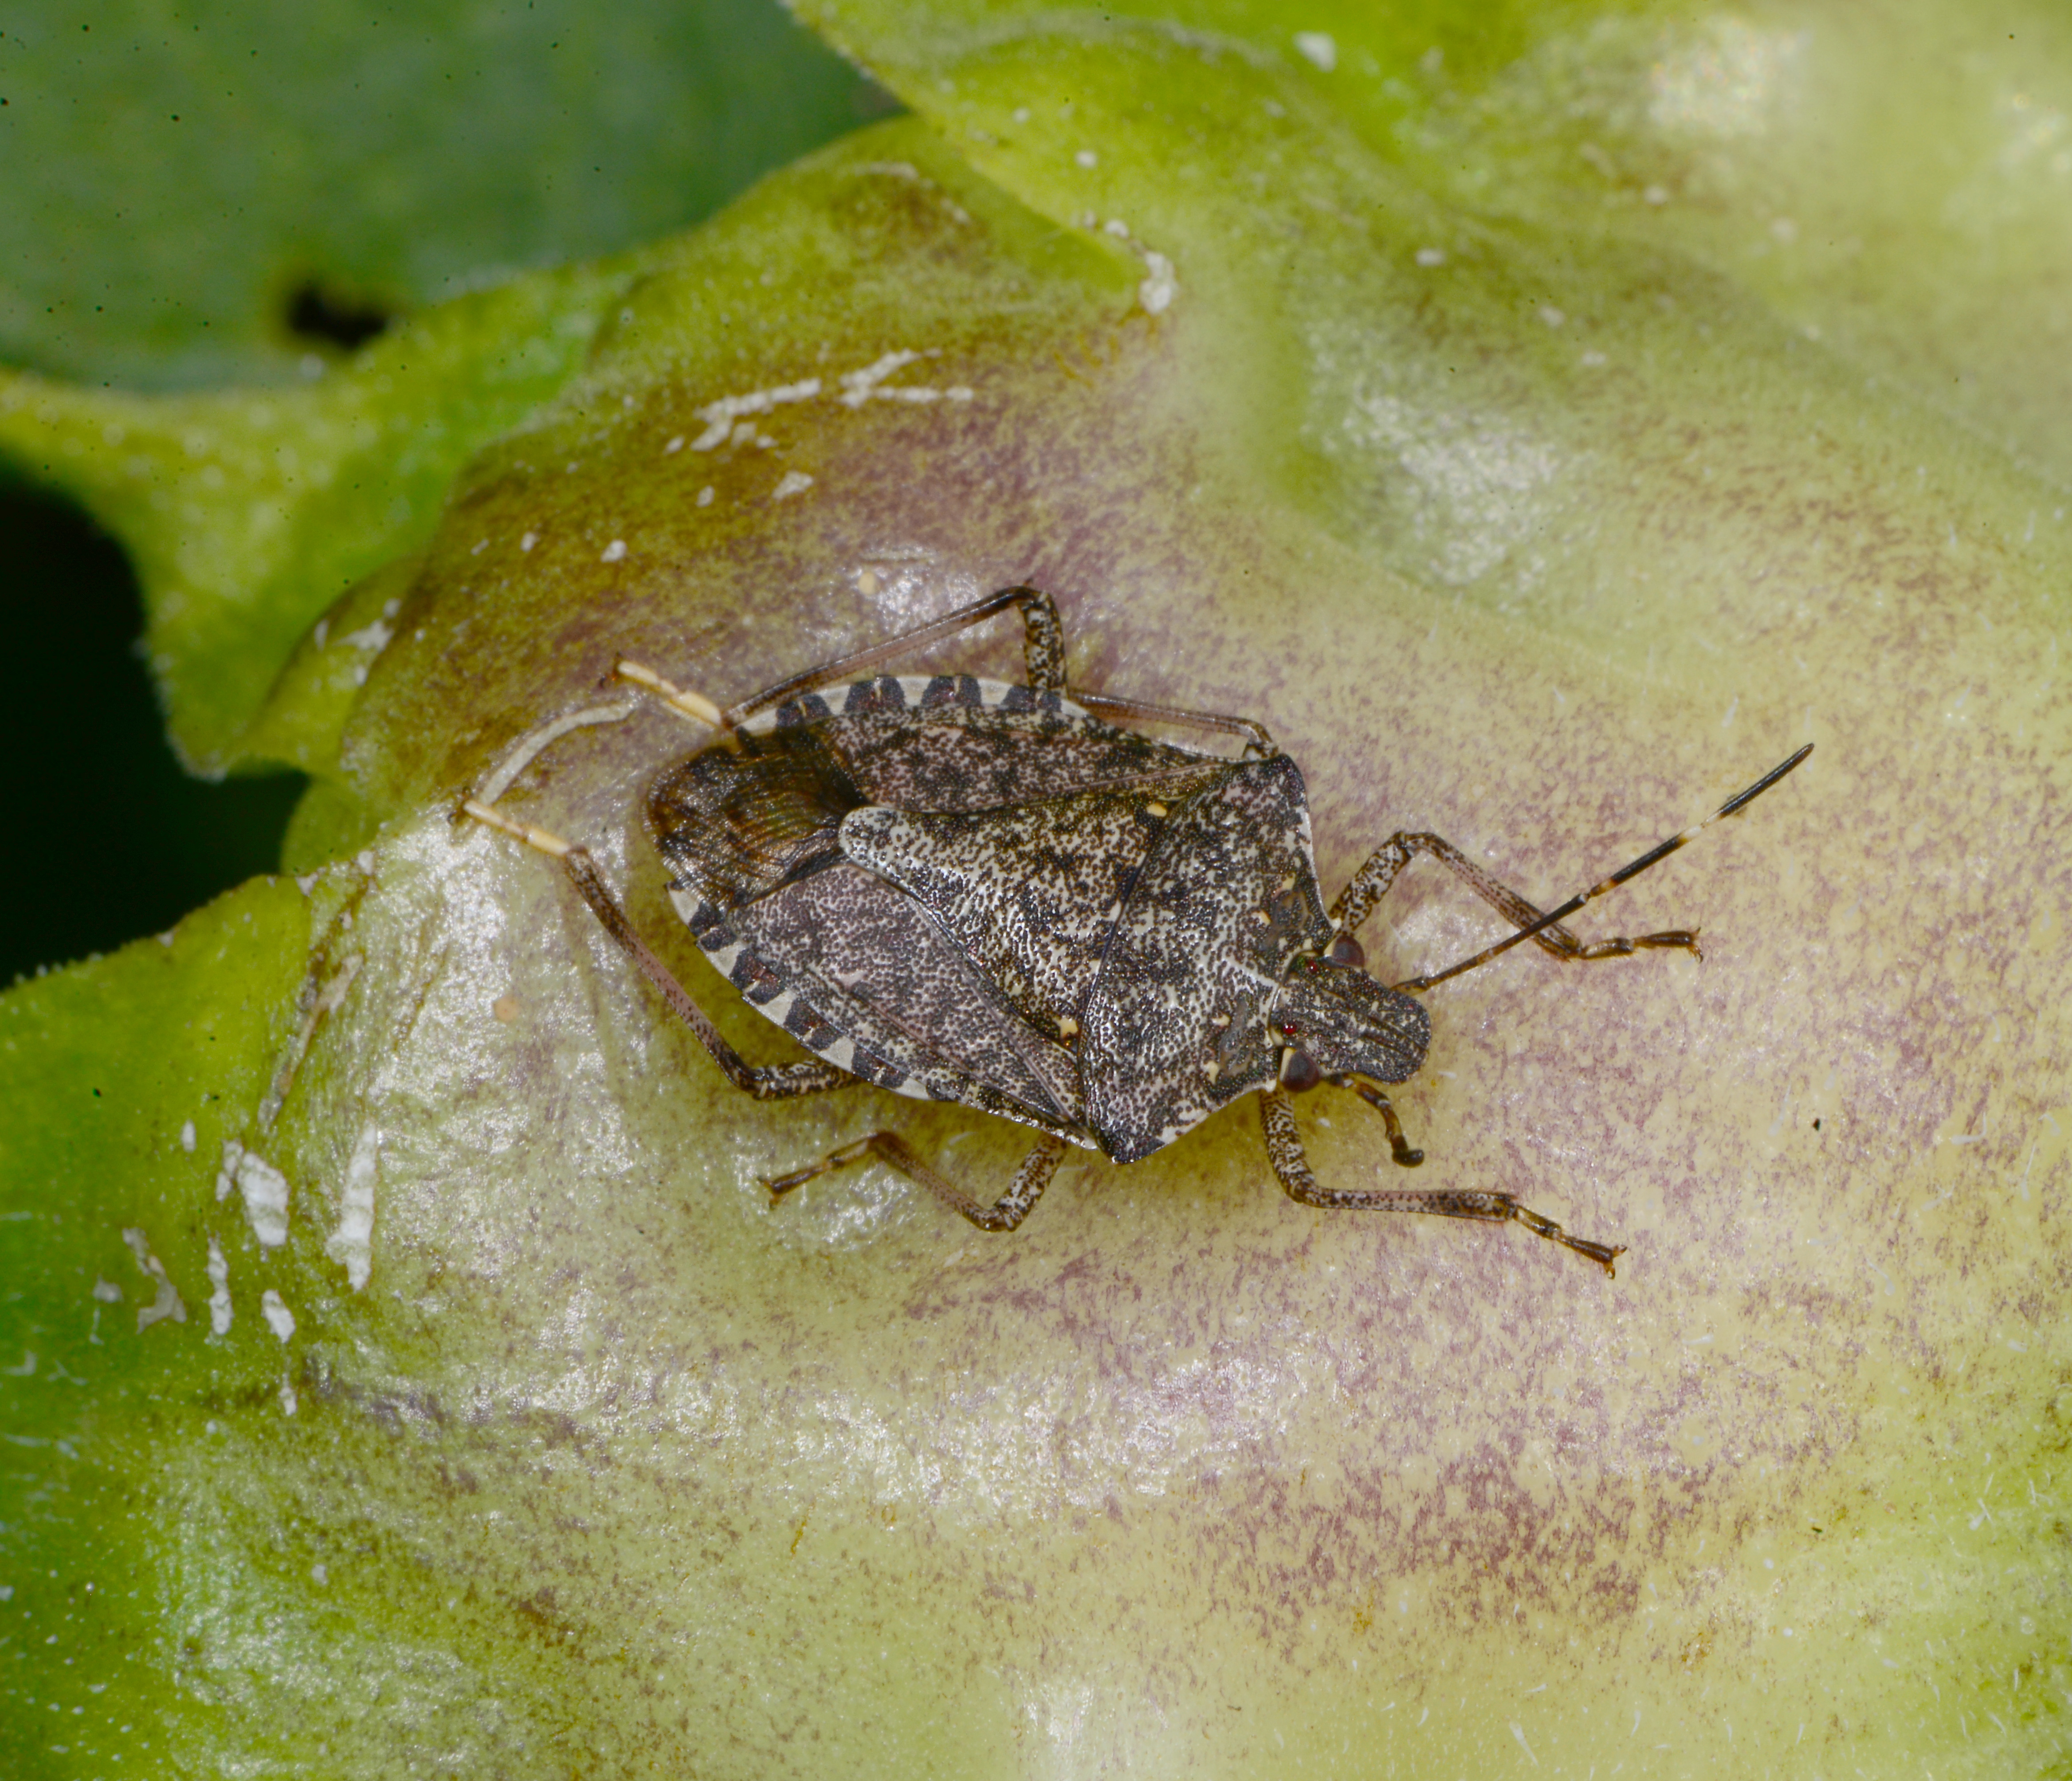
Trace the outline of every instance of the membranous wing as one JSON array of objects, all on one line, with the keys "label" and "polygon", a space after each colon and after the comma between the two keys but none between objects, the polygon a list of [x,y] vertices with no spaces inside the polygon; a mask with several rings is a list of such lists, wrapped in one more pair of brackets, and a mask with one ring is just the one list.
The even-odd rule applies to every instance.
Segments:
[{"label": "membranous wing", "polygon": [[1292,960],[1327,945],[1330,930],[1317,887],[1305,795],[1299,769],[1285,756],[1232,764],[1218,782],[1178,807],[1141,866],[1116,923],[1083,1020],[1085,1054],[1104,1060],[1087,1077],[1084,1121],[1102,1150],[1120,1163],[1153,1153],[1235,1098],[1272,1081],[1279,1058],[1266,1021]]},{"label": "membranous wing", "polygon": [[1210,759],[1099,722],[1059,697],[964,677],[883,677],[791,703],[664,774],[649,794],[648,825],[672,877],[669,894],[701,948],[755,1007],[820,1055],[877,1084],[920,1098],[954,1100],[1086,1141],[1076,1054],[1053,1022],[1035,1023],[907,890],[842,853],[841,825],[850,812],[885,803],[955,812],[1061,795],[1202,764]]}]

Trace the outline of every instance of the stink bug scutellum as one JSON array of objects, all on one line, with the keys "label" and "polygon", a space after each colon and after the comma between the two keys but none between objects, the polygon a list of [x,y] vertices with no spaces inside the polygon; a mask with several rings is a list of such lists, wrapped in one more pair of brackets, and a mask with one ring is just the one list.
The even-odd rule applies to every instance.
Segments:
[{"label": "stink bug scutellum", "polygon": [[[542,747],[578,725],[626,716],[626,705],[576,714],[532,732],[463,808],[559,859],[579,895],[739,1089],[771,1100],[868,1083],[920,1099],[955,1101],[1042,1132],[1002,1198],[986,1204],[936,1173],[896,1133],[880,1130],[769,1185],[778,1196],[839,1166],[874,1157],[918,1182],[981,1229],[1012,1231],[1042,1194],[1068,1141],[1128,1163],[1153,1153],[1244,1094],[1260,1093],[1268,1158],[1285,1192],[1305,1204],[1517,1222],[1612,1270],[1622,1248],[1579,1239],[1505,1193],[1466,1189],[1324,1188],[1307,1167],[1289,1097],[1325,1083],[1354,1092],[1380,1114],[1397,1165],[1420,1162],[1380,1085],[1408,1080],[1425,1058],[1430,1020],[1416,995],[1528,940],[1564,961],[1594,960],[1653,948],[1699,949],[1684,929],[1585,944],[1561,920],[1745,806],[1807,758],[1810,744],[1698,824],[1544,915],[1433,833],[1396,833],[1359,869],[1327,912],[1318,890],[1302,775],[1256,722],[1067,691],[1063,628],[1048,595],[1017,586],[864,652],[801,673],[724,712],[630,661],[616,672],[720,732],[715,742],[664,772],[649,790],[646,821],[671,877],[669,895],[703,952],[758,1010],[819,1059],[761,1067],[744,1062],[632,928],[586,850],[502,814],[493,801]],[[1387,987],[1367,974],[1355,931],[1416,854],[1435,858],[1516,926],[1508,937],[1445,970]],[[1013,607],[1025,623],[1027,684],[870,674],[880,664]],[[1243,739],[1240,755],[1222,756],[1152,738],[1127,721],[1218,732]]]}]

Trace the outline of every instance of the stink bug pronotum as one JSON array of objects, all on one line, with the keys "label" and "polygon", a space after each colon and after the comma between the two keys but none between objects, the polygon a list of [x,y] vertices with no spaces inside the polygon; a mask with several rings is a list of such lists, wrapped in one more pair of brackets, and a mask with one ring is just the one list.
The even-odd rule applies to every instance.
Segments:
[{"label": "stink bug pronotum", "polygon": [[[631,661],[615,671],[720,734],[653,782],[645,812],[675,905],[705,955],[757,1010],[816,1054],[816,1060],[757,1067],[743,1061],[635,932],[584,849],[503,815],[493,801],[544,746],[577,726],[627,716],[628,704],[576,714],[531,732],[463,809],[559,859],[578,893],[739,1089],[771,1100],[869,1083],[923,1100],[955,1101],[1041,1132],[1004,1196],[988,1204],[945,1179],[895,1133],[881,1130],[767,1184],[777,1197],[841,1165],[875,1158],[916,1181],[981,1229],[1013,1231],[1041,1195],[1069,1141],[1125,1164],[1154,1153],[1242,1095],[1260,1093],[1268,1157],[1284,1191],[1303,1204],[1515,1222],[1612,1270],[1622,1248],[1579,1239],[1506,1193],[1470,1189],[1325,1188],[1307,1167],[1290,1097],[1326,1083],[1356,1093],[1379,1114],[1396,1164],[1420,1163],[1381,1085],[1408,1080],[1424,1060],[1430,1020],[1417,995],[1529,940],[1560,960],[1592,961],[1651,948],[1699,949],[1685,929],[1585,944],[1561,920],[1740,809],[1807,758],[1809,744],[1706,819],[1544,914],[1433,833],[1396,833],[1359,869],[1327,911],[1318,889],[1302,775],[1257,722],[1067,691],[1063,628],[1049,595],[1015,586],[859,653],[800,673],[724,712]],[[1386,987],[1367,973],[1356,930],[1416,853],[1436,859],[1516,926],[1507,937],[1444,970]],[[1013,607],[1025,623],[1027,683],[872,674],[878,666]],[[1241,738],[1235,757],[1183,747],[1123,726],[1132,720]]]}]

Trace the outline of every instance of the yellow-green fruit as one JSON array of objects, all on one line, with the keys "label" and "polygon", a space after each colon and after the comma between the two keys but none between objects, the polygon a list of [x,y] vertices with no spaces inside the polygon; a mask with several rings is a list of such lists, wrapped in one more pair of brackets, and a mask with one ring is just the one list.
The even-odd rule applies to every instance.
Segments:
[{"label": "yellow-green fruit", "polygon": [[[796,1775],[2010,1774],[2063,1762],[2066,1164],[2066,527],[2054,496],[1680,258],[1442,206],[1313,102],[1288,70],[1146,32],[1087,56],[1007,41],[956,64],[954,99],[1012,199],[917,120],[878,127],[771,181],[615,297],[584,375],[467,468],[422,556],[303,644],[260,731],[329,686],[336,765],[296,840],[310,882],[248,888],[181,932],[0,1002],[0,1067],[40,1096],[74,1093],[96,1056],[57,1040],[118,1004],[154,1034],[112,1099],[149,1102],[83,1174],[78,1134],[3,1139],[7,1174],[66,1204],[35,1265],[52,1338],[102,1409],[34,1461],[120,1544],[115,1575],[74,1535],[15,1594],[79,1660],[35,1688],[115,1750],[212,1772]],[[734,1093],[542,858],[451,817],[454,800],[531,725],[593,703],[627,654],[722,703],[1017,580],[1058,596],[1078,686],[1261,718],[1305,771],[1327,895],[1392,830],[1435,829],[1542,904],[1584,886],[1810,740],[1811,762],[1740,817],[1589,913],[1595,935],[1696,926],[1707,952],[1564,967],[1527,948],[1433,993],[1429,1063],[1396,1099],[1432,1185],[1498,1188],[1627,1253],[1615,1281],[1518,1230],[1301,1210],[1275,1190],[1249,1103],[1126,1170],[1075,1154],[1020,1232],[984,1236],[882,1170],[828,1175],[775,1207],[758,1182],[884,1125],[976,1190],[1005,1184],[1023,1133],[867,1090],[771,1106]],[[714,976],[674,922],[638,816],[647,779],[704,736],[651,709],[556,742],[506,795],[512,813],[587,842],[664,958],[752,1059],[798,1055]],[[1503,930],[1441,874],[1422,868],[1384,903],[1366,944],[1384,980],[1440,965]],[[1301,1104],[1317,1173],[1352,1186],[1392,1175],[1378,1121],[1329,1090]],[[1019,641],[1003,627],[926,659],[1009,672]],[[186,1313],[133,1328],[156,1258]],[[223,1070],[207,1054],[204,998],[229,984]],[[364,689],[323,678],[370,624]]]}]

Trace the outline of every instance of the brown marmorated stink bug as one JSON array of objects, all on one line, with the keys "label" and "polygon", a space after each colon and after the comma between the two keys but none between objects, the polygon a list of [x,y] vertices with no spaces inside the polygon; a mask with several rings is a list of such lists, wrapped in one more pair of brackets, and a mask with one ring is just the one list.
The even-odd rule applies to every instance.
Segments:
[{"label": "brown marmorated stink bug", "polygon": [[[983,1230],[1013,1231],[1032,1208],[1071,1142],[1126,1164],[1154,1153],[1241,1096],[1260,1093],[1268,1158],[1284,1191],[1305,1205],[1515,1222],[1612,1270],[1622,1248],[1580,1239],[1505,1193],[1472,1189],[1326,1188],[1308,1169],[1290,1097],[1325,1083],[1355,1092],[1379,1114],[1397,1165],[1420,1163],[1381,1085],[1406,1081],[1424,1060],[1430,1018],[1415,996],[1530,939],[1558,959],[1578,962],[1698,944],[1684,929],[1584,944],[1560,921],[1747,804],[1807,758],[1810,744],[1708,816],[1546,914],[1503,886],[1437,835],[1399,832],[1380,845],[1326,911],[1316,876],[1303,776],[1256,722],[1067,691],[1063,628],[1049,595],[1015,586],[871,648],[796,676],[724,712],[631,661],[616,671],[720,734],[653,782],[645,812],[677,909],[713,966],[818,1060],[758,1067],[744,1062],[632,928],[586,849],[502,814],[493,801],[544,746],[575,726],[627,716],[628,705],[577,713],[531,732],[462,808],[560,860],[578,893],[739,1089],[771,1100],[869,1083],[922,1100],[954,1101],[1041,1132],[1004,1196],[987,1204],[944,1178],[896,1133],[881,1130],[767,1184],[778,1197],[828,1170],[873,1158],[910,1177]],[[1387,987],[1367,973],[1356,930],[1416,853],[1435,858],[1516,926],[1507,937],[1444,970]],[[870,673],[884,663],[1013,607],[1025,623],[1027,684]],[[1219,732],[1244,740],[1235,757],[1158,741],[1116,720]]]}]

